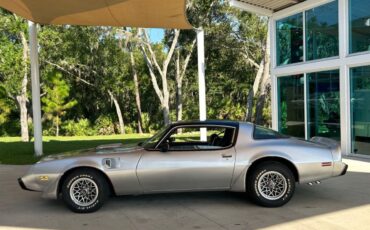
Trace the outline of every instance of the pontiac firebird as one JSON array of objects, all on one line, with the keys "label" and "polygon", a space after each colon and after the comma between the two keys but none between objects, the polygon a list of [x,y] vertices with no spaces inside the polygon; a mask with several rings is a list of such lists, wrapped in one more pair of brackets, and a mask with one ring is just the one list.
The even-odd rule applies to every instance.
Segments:
[{"label": "pontiac firebird", "polygon": [[98,210],[110,195],[131,195],[155,193],[202,191],[221,191],[246,192],[255,203],[267,207],[277,207],[286,204],[293,195],[296,183],[310,183],[345,174],[347,170],[347,165],[342,163],[339,145],[333,140],[321,137],[315,137],[308,141],[286,136],[272,130],[257,126],[251,123],[227,121],[192,121],[171,124],[166,127],[144,142],[135,146],[128,146],[120,144],[103,145],[93,149],[72,152],[56,155],[47,156],[32,166],[26,175],[17,180],[23,189],[42,192],[44,198],[62,199],[72,211],[80,213],[92,212]]}]

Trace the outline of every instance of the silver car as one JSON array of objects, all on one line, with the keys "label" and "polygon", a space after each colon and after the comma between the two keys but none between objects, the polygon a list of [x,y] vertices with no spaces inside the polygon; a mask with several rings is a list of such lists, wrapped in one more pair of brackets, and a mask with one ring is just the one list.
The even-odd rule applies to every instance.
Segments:
[{"label": "silver car", "polygon": [[32,166],[27,174],[18,180],[23,189],[42,192],[42,196],[46,198],[61,198],[72,211],[82,213],[92,212],[98,210],[110,195],[135,195],[140,194],[197,191],[223,191],[246,192],[253,201],[260,205],[268,207],[275,207],[282,206],[290,200],[295,190],[295,183],[310,183],[345,174],[348,166],[341,161],[341,152],[338,143],[328,138],[316,137],[308,141],[286,136],[274,131],[250,123],[227,121],[196,121],[171,124],[143,143],[135,146],[127,146],[120,144],[105,145],[92,149],[48,156]]}]

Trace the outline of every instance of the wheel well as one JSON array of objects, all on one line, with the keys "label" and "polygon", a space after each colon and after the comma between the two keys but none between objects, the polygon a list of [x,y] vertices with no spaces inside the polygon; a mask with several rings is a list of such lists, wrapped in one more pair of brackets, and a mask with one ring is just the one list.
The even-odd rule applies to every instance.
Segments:
[{"label": "wheel well", "polygon": [[264,157],[253,162],[251,166],[248,168],[247,173],[247,178],[250,173],[251,172],[260,164],[268,161],[272,161],[281,163],[289,168],[292,172],[294,176],[296,182],[299,182],[299,174],[297,169],[293,163],[288,160],[285,159],[280,157]]},{"label": "wheel well", "polygon": [[71,174],[73,172],[77,170],[85,169],[92,170],[101,175],[107,182],[109,186],[109,190],[111,194],[115,196],[116,195],[114,189],[113,185],[111,182],[111,181],[105,173],[100,170],[93,167],[88,167],[84,166],[82,167],[78,167],[72,168],[68,170],[63,174],[58,183],[57,195],[59,196],[61,193],[61,191],[62,185],[67,176]]}]

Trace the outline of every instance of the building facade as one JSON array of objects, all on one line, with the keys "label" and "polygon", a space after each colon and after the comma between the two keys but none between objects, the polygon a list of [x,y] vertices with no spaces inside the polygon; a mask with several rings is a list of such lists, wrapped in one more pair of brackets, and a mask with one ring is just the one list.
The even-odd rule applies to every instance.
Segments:
[{"label": "building facade", "polygon": [[242,1],[231,1],[233,5],[245,10],[269,16],[269,22],[271,45],[272,75],[272,114],[273,128],[285,134],[308,139],[314,136],[324,136],[340,141],[343,153],[347,155],[353,155],[370,156],[370,0],[323,0],[289,1],[280,0],[262,1],[244,0]]}]

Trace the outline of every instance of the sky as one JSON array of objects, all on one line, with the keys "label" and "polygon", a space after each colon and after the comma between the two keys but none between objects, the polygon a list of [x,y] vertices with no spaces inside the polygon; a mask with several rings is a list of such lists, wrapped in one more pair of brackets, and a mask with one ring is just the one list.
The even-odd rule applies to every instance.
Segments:
[{"label": "sky", "polygon": [[164,29],[149,29],[149,34],[150,40],[154,43],[160,42],[164,37]]}]

